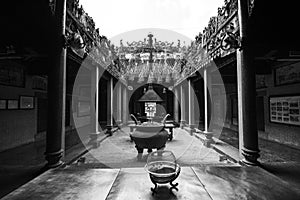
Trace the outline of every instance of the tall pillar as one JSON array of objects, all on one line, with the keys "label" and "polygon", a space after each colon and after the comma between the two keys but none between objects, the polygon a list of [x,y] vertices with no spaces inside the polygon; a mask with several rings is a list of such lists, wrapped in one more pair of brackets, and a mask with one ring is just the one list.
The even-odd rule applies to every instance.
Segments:
[{"label": "tall pillar", "polygon": [[204,130],[205,132],[209,132],[209,121],[210,123],[209,117],[210,119],[209,107],[210,97],[208,92],[211,91],[211,79],[207,69],[206,67],[204,70],[203,80],[204,78]]},{"label": "tall pillar", "polygon": [[210,130],[209,127],[210,119],[209,121],[210,115],[209,111],[210,111],[209,107],[210,97],[208,92],[211,91],[211,78],[209,74],[208,73],[208,69],[206,68],[204,68],[204,72],[203,76],[204,82],[204,129],[203,133],[205,134],[206,138],[204,141],[205,146],[209,147],[212,142],[213,144],[213,140],[212,138],[213,134]]},{"label": "tall pillar", "polygon": [[48,116],[46,138],[46,147],[45,158],[47,161],[46,168],[52,168],[57,167],[63,164],[62,159],[64,155],[65,137],[65,111],[66,89],[66,49],[64,46],[62,38],[65,34],[66,8],[66,0],[62,0],[60,1],[56,1],[55,20],[57,23],[57,35],[55,35],[55,40],[54,45],[55,47],[53,51],[53,66],[49,68],[48,81]]},{"label": "tall pillar", "polygon": [[163,106],[165,110],[165,114],[168,114],[168,107],[167,109],[168,103],[168,93],[167,95],[168,91],[167,92],[168,89],[164,87],[163,90],[162,94],[162,98],[164,101],[163,103],[162,101],[162,106]]},{"label": "tall pillar", "polygon": [[107,131],[106,133],[110,135],[112,135],[113,121],[113,77],[110,77],[108,81],[107,90],[108,90],[107,95],[108,100],[107,103],[108,104],[107,107]]},{"label": "tall pillar", "polygon": [[174,121],[177,123],[179,123],[179,113],[178,106],[179,108],[178,102],[179,98],[178,89],[176,86],[174,89]]},{"label": "tall pillar", "polygon": [[122,109],[121,111],[122,107],[122,84],[118,84],[117,93],[117,121],[116,121],[119,127],[121,125],[122,121],[122,114],[121,116],[122,112],[121,113]]},{"label": "tall pillar", "polygon": [[247,40],[247,21],[249,16],[248,11],[248,6],[247,1],[242,0],[238,0],[238,15],[240,27],[240,35],[242,43],[242,48],[237,50],[237,73],[238,95],[238,114],[239,120],[238,119],[239,130],[239,149],[242,162],[248,165],[258,165],[257,157],[259,157],[258,140],[258,135],[256,117],[256,94],[255,77],[255,73],[253,63],[253,59],[251,50],[249,46],[250,44]]},{"label": "tall pillar", "polygon": [[189,105],[189,126],[191,129],[192,131],[195,127],[194,108],[194,101],[195,95],[192,84],[191,79],[189,79],[188,82],[188,89]]},{"label": "tall pillar", "polygon": [[180,107],[181,105],[181,114],[180,127],[183,128],[186,122],[185,113],[185,93],[184,88],[182,83],[180,87],[181,93],[181,100],[180,105],[181,103]]},{"label": "tall pillar", "polygon": [[122,108],[123,114],[123,124],[126,125],[128,120],[128,109],[129,105],[128,102],[127,89],[125,85],[123,88],[123,104]]},{"label": "tall pillar", "polygon": [[99,68],[96,66],[92,66],[91,71],[91,97],[90,95],[91,105],[90,130],[90,143],[97,147],[98,145],[97,139],[99,135],[99,124],[98,120],[99,112]]}]

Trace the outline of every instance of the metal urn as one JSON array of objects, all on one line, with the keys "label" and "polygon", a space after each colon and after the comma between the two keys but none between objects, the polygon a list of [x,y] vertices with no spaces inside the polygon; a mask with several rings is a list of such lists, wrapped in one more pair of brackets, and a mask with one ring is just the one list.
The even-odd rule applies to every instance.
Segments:
[{"label": "metal urn", "polygon": [[149,173],[150,179],[154,185],[156,187],[152,188],[151,187],[152,194],[157,193],[158,184],[166,184],[168,183],[172,186],[168,189],[171,193],[174,188],[177,192],[179,190],[177,189],[178,183],[173,183],[180,173],[180,166],[177,164],[176,159],[174,155],[171,151],[163,150],[159,150],[149,154],[147,159],[147,163],[145,166],[145,170]]}]

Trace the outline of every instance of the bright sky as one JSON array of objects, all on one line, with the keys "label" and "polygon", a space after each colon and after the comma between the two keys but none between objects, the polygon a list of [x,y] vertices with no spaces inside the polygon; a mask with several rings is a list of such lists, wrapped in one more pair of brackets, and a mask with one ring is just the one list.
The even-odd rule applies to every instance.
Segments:
[{"label": "bright sky", "polygon": [[225,0],[80,0],[80,4],[82,4],[85,11],[94,19],[96,26],[100,30],[100,34],[108,37],[109,39],[125,32],[138,29],[153,28],[166,29],[180,33],[193,40],[198,33],[203,31],[204,27],[208,25],[209,18],[217,15],[217,8],[223,6]]}]

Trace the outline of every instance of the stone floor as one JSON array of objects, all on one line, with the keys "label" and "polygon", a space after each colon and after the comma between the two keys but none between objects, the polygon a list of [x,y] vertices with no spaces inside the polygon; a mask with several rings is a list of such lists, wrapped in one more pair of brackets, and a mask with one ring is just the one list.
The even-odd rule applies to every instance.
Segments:
[{"label": "stone floor", "polygon": [[[45,148],[44,143],[32,143],[17,148],[0,153],[0,198],[44,172],[43,169],[45,163],[44,154]],[[275,143],[267,141],[260,140],[261,160],[263,164],[261,168],[265,169],[288,183],[290,187],[300,192],[300,173],[299,150]],[[96,152],[105,147],[115,152],[115,157],[112,157],[108,154],[103,152],[103,158],[96,153],[96,158],[91,155],[86,156],[86,160],[89,164],[82,165],[82,163],[77,163],[75,167],[80,168],[105,168],[114,166],[125,167],[130,167],[135,166],[139,167],[144,166],[147,152],[144,152],[144,158],[141,162],[137,162],[136,157],[137,153],[132,142],[130,142],[126,129],[123,133],[115,134],[111,137],[97,149],[91,150]],[[195,165],[195,159],[207,158],[202,160],[202,164],[215,163],[226,164],[226,162],[219,162],[219,154],[213,151],[202,148],[201,143],[193,138],[187,133],[178,128],[175,132],[175,137],[173,141],[168,141],[166,149],[173,150],[178,158],[178,162],[185,163],[188,165]],[[85,146],[81,145],[77,145],[66,151],[70,161],[84,151],[86,151]],[[227,130],[221,134],[221,139],[234,145],[237,141],[236,132]],[[128,155],[126,163],[117,159],[127,158],[121,156],[120,151],[126,147],[130,147],[125,151]],[[188,148],[191,153],[189,157],[185,156]],[[179,149],[180,144],[184,144],[185,150]],[[102,163],[107,157],[112,161]],[[126,141],[123,146],[117,141]],[[184,140],[180,139],[183,136],[190,139]],[[203,162],[206,160],[210,162]]]},{"label": "stone floor", "polygon": [[[259,137],[259,142],[260,158],[258,159],[261,164],[262,168],[275,175],[290,184],[292,188],[293,188],[300,192],[300,150],[292,147],[263,139]],[[238,148],[238,132],[234,131],[230,129],[224,128],[222,133],[219,139],[237,148]]]},{"label": "stone floor", "polygon": [[[298,149],[274,142],[259,138],[259,142],[258,140],[259,145],[260,155],[259,160],[261,163],[280,162],[299,162],[300,164],[300,149]],[[224,127],[219,139],[233,146],[238,149],[239,142],[238,139],[238,132],[232,130]]]},{"label": "stone floor", "polygon": [[50,170],[4,197],[3,200],[18,200],[25,199],[29,200],[44,199],[48,199],[63,200],[67,199],[84,200],[88,199],[107,200],[178,200],[182,199],[189,200],[227,200],[231,199],[244,200],[280,200],[284,199],[293,200],[299,200],[300,194],[293,190],[289,185],[273,175],[258,167],[249,167],[231,166],[213,166],[181,167],[179,175],[173,183],[178,183],[177,190],[172,188],[168,183],[164,184],[159,184],[154,193],[149,189],[154,186],[150,180],[148,173],[142,168],[101,169],[78,168],[74,166]]},{"label": "stone floor", "polygon": [[[125,127],[115,133],[110,137],[106,139],[102,142],[98,148],[90,150],[87,154],[84,155],[85,165],[113,168],[136,167],[143,167],[146,162],[148,153],[145,148],[142,159],[140,160],[137,159],[137,151],[135,147],[135,143],[130,140],[129,133],[129,128]],[[210,165],[224,164],[233,163],[228,160],[224,160],[220,161],[221,155],[211,148],[205,147],[201,141],[195,137],[190,135],[188,132],[182,129],[176,128],[173,135],[174,135],[173,140],[168,140],[166,144],[165,150],[169,150],[173,152],[176,158],[178,163],[183,166],[212,164]]]},{"label": "stone floor", "polygon": [[[46,171],[44,167],[46,163],[45,158],[45,144],[42,140],[41,142],[32,143],[21,146],[4,152],[0,152],[0,198],[17,188],[31,180]],[[86,151],[86,147],[79,143],[80,144],[74,145],[66,150],[65,161],[70,162],[74,159],[79,155]]]}]

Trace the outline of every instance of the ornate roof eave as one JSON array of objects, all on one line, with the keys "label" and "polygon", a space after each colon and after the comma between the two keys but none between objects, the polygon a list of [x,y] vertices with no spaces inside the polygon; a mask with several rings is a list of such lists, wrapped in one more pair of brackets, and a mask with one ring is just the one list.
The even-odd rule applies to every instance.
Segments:
[{"label": "ornate roof eave", "polygon": [[[181,82],[187,79],[192,76],[198,71],[208,67],[211,66],[212,63],[214,63],[214,61],[220,58],[227,56],[236,52],[236,49],[230,49],[230,50],[223,54],[221,55],[223,56],[217,56],[217,54],[210,55],[205,58],[200,62],[198,63],[193,71],[188,72],[188,73],[177,80],[174,85],[175,86],[179,85]],[[219,46],[218,48],[220,48]]]},{"label": "ornate roof eave", "polygon": [[95,57],[91,54],[90,57],[96,64],[97,62],[97,65],[101,67],[114,77],[124,84],[125,85],[127,86],[127,81],[122,77],[121,73],[120,73],[112,62],[108,63],[98,61]]},{"label": "ornate roof eave", "polygon": [[[125,85],[127,85],[127,81],[122,78],[121,74],[114,65],[113,59],[108,55],[115,54],[114,50],[114,46],[109,43],[111,42],[107,40],[105,36],[100,36],[99,29],[95,29],[95,24],[93,20],[84,10],[78,3],[71,1],[67,3],[67,9],[66,32],[66,37],[67,37],[75,33],[79,34],[85,43],[85,47],[81,49],[77,49],[70,47],[73,53],[76,54],[78,58],[76,60],[79,64],[81,59],[83,60],[88,57],[97,65],[108,71],[111,75],[121,81]],[[104,58],[102,57],[106,58],[104,60],[100,60]],[[99,50],[97,55],[97,50]],[[50,7],[54,9],[56,8]]]},{"label": "ornate roof eave", "polygon": [[[237,9],[234,5],[229,5],[233,7],[231,7],[230,14],[224,22],[220,24],[219,19],[220,16],[211,18],[211,20],[207,29],[206,27],[204,32],[203,30],[203,41],[201,41],[202,37],[202,34],[199,34],[200,38],[200,45],[202,45],[202,48],[206,50],[206,56],[202,58],[198,63],[194,63],[194,70],[190,71],[185,74],[175,82],[174,86],[178,85],[183,81],[195,74],[196,71],[209,67],[211,64],[213,62],[219,58],[222,58],[226,56],[236,52],[236,49],[232,48],[225,50],[221,48],[222,39],[227,31],[230,30],[235,34],[238,35],[239,31],[238,16]],[[208,29],[211,28],[215,30],[211,35],[207,35],[208,32],[211,33],[211,30]],[[251,4],[253,5],[254,0]],[[235,3],[235,1],[232,2]]]},{"label": "ornate roof eave", "polygon": [[233,11],[231,15],[218,27],[216,32],[211,35],[205,42],[204,40],[203,47],[206,47],[212,39],[216,37],[223,29],[226,29],[226,27],[229,23],[230,25],[230,22],[234,20],[235,16],[237,19],[238,14],[236,9],[235,11]]}]

